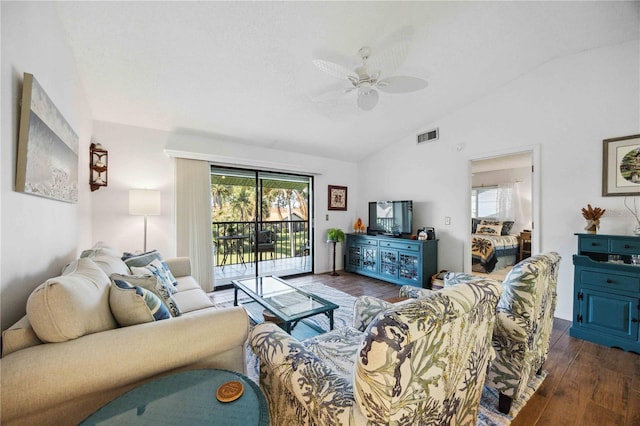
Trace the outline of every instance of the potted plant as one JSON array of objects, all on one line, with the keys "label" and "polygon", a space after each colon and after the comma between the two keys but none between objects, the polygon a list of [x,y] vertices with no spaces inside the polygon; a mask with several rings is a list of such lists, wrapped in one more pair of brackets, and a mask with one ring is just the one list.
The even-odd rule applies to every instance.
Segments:
[{"label": "potted plant", "polygon": [[340,242],[344,242],[345,240],[345,235],[343,231],[341,229],[337,228],[329,228],[327,232],[327,242],[329,243]]},{"label": "potted plant", "polygon": [[345,242],[345,234],[341,229],[337,228],[329,228],[327,232],[327,243],[333,243],[333,270],[331,274],[333,276],[339,276],[335,269],[336,249],[336,244],[339,242]]}]

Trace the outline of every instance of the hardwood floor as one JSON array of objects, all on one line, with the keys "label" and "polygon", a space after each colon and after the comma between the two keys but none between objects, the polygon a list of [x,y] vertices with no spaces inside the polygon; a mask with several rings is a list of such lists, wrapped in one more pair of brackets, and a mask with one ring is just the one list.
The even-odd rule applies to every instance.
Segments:
[{"label": "hardwood floor", "polygon": [[[640,426],[640,355],[602,346],[570,337],[569,333],[570,321],[555,319],[549,356],[543,368],[548,372],[548,376],[540,388],[512,422],[512,426],[553,425],[600,426],[609,425]],[[302,276],[289,279],[297,283],[321,283],[335,288],[355,296],[370,295],[383,299],[398,295],[399,286],[341,271],[337,278],[326,274]]]}]

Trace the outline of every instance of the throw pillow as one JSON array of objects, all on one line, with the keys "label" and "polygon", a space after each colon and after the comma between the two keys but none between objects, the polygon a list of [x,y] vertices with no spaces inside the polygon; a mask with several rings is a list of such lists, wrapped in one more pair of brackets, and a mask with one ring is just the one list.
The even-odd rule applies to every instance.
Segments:
[{"label": "throw pillow", "polygon": [[162,302],[161,299],[152,292],[139,286],[134,286],[123,280],[119,279],[112,279],[112,284],[110,294],[110,304],[111,310],[116,320],[120,326],[129,326],[148,322],[157,321],[170,318],[171,316],[168,310]]},{"label": "throw pillow", "polygon": [[182,312],[173,298],[162,282],[155,276],[151,275],[127,275],[113,274],[111,277],[111,281],[118,280],[124,281],[133,286],[138,286],[150,291],[159,297],[172,316],[176,317],[181,315]]},{"label": "throw pillow", "polygon": [[471,222],[472,228],[472,233],[476,233],[478,225],[480,224],[481,220],[481,219],[476,218],[472,218],[472,224]]},{"label": "throw pillow", "polygon": [[134,267],[145,267],[150,264],[154,260],[158,260],[161,262],[171,281],[174,286],[178,285],[177,281],[171,272],[168,266],[161,255],[157,250],[152,250],[152,251],[140,254],[124,253],[122,259],[129,268]]},{"label": "throw pillow", "polygon": [[515,222],[512,220],[498,221],[500,220],[490,220],[482,219],[484,220],[480,220],[480,225],[501,225],[502,227],[500,235],[510,235],[513,226]]},{"label": "throw pillow", "polygon": [[154,259],[151,263],[143,267],[137,267],[133,266],[129,268],[134,275],[150,275],[154,276],[159,280],[169,293],[171,295],[176,293],[177,291],[172,280],[172,278],[164,267],[162,262],[158,259]]},{"label": "throw pillow", "polygon": [[487,235],[494,235],[498,236],[501,235],[502,225],[494,225],[480,224],[477,229],[476,234]]},{"label": "throw pillow", "polygon": [[62,342],[80,337],[89,334],[116,328],[117,324],[111,312],[109,305],[109,296],[110,282],[108,277],[90,258],[81,258],[75,260],[65,271],[64,275],[49,279],[34,290],[29,297],[26,308],[29,321],[39,339],[45,342]]},{"label": "throw pillow", "polygon": [[512,228],[514,224],[514,221],[503,221],[503,225],[501,235],[510,235],[511,233]]}]

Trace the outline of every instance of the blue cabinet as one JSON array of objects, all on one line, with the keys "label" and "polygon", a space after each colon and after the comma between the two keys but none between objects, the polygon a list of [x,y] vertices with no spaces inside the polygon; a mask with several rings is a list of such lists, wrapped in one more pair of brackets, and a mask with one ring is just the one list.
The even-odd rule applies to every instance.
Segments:
[{"label": "blue cabinet", "polygon": [[[607,346],[616,347],[630,351],[640,352],[640,332],[639,328],[640,310],[640,266],[631,265],[631,255],[640,255],[640,237],[610,235],[576,234],[578,238],[578,253],[573,256],[574,272],[574,316],[569,335]],[[621,258],[617,262],[609,261],[609,255],[617,255]]]},{"label": "blue cabinet", "polygon": [[401,285],[411,285],[426,288],[431,288],[431,276],[437,272],[437,240],[420,241],[382,236],[374,236],[358,234],[347,234],[345,270]]}]

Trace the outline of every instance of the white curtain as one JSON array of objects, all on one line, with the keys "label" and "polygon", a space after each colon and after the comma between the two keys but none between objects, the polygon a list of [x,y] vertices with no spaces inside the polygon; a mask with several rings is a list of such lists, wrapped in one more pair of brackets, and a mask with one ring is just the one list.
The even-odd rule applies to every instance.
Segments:
[{"label": "white curtain", "polygon": [[515,218],[514,205],[513,198],[514,192],[514,183],[504,183],[499,185],[498,189],[497,212],[498,220],[514,220]]},{"label": "white curtain", "polygon": [[192,269],[192,275],[206,292],[214,291],[214,268],[211,221],[211,182],[209,162],[205,161],[176,158],[176,210],[177,256],[187,256],[191,259]]}]

